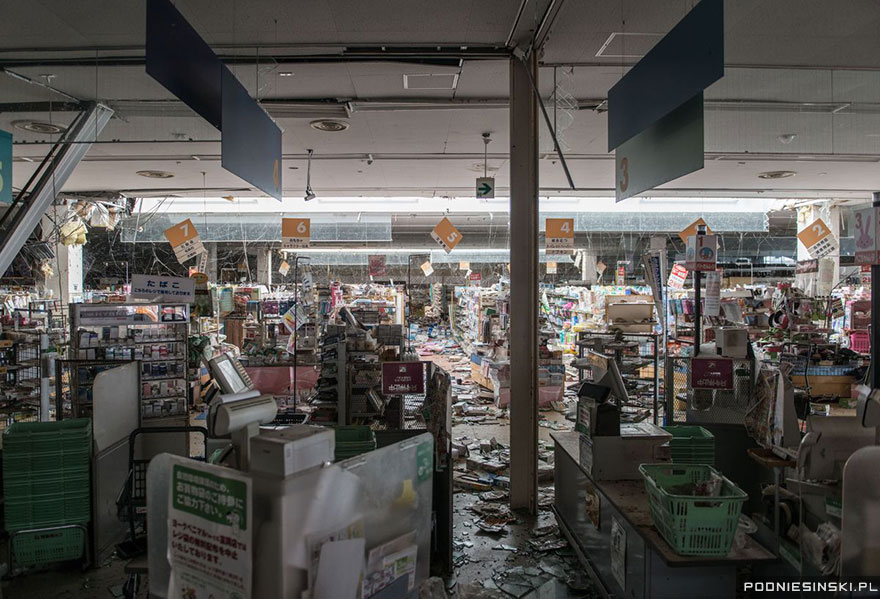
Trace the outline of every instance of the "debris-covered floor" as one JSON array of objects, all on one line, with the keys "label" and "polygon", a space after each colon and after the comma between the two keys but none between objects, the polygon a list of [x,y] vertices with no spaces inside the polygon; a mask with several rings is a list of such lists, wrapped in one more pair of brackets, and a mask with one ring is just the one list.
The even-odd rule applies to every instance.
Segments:
[{"label": "debris-covered floor", "polygon": [[438,331],[421,335],[420,355],[435,362],[453,376],[453,452],[456,457],[453,475],[455,492],[453,558],[455,575],[446,585],[449,595],[461,599],[539,598],[544,599],[590,598],[599,596],[559,530],[551,510],[553,499],[553,443],[549,433],[555,430],[572,430],[572,423],[566,420],[564,413],[575,401],[571,396],[539,410],[539,479],[541,486],[537,517],[511,511],[508,506],[509,446],[510,432],[508,411],[495,405],[493,393],[472,382],[470,359],[442,327]]},{"label": "debris-covered floor", "polygon": [[[456,599],[570,599],[599,597],[559,530],[550,509],[553,501],[553,443],[549,433],[555,430],[571,430],[572,425],[563,415],[572,402],[571,396],[542,408],[539,414],[539,477],[541,486],[537,516],[512,512],[508,506],[509,446],[510,432],[508,410],[495,406],[492,392],[474,383],[470,375],[470,361],[454,340],[446,337],[446,330],[440,328],[433,338],[422,337],[417,349],[423,358],[433,360],[453,376],[453,439],[455,456],[454,535],[453,548],[454,576],[445,582],[445,593]],[[46,574],[33,574],[2,582],[3,597],[37,599],[45,597],[72,599],[121,597],[121,585],[125,578],[122,560],[111,558],[99,568],[84,572],[76,566],[50,569]],[[427,599],[441,599],[440,588]]]}]

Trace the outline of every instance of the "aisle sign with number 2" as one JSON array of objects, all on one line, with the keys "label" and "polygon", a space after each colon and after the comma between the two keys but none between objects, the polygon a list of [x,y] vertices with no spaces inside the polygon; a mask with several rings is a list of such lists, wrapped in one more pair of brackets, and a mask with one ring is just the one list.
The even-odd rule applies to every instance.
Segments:
[{"label": "aisle sign with number 2", "polygon": [[310,247],[310,218],[282,218],[282,248],[287,249],[300,249]]},{"label": "aisle sign with number 2", "polygon": [[444,217],[435,227],[431,233],[432,238],[443,247],[446,253],[450,253],[458,244],[461,241],[462,235],[448,219]]},{"label": "aisle sign with number 2", "polygon": [[197,231],[190,218],[171,227],[165,230],[164,234],[172,247],[178,260],[182,264],[206,251],[205,250]]},{"label": "aisle sign with number 2", "polygon": [[827,225],[821,219],[817,219],[797,234],[797,237],[807,249],[810,255],[814,259],[821,258],[830,254],[837,250],[837,242]]},{"label": "aisle sign with number 2", "polygon": [[569,254],[573,251],[574,245],[574,218],[547,218],[545,225],[545,245],[546,253],[551,254]]}]

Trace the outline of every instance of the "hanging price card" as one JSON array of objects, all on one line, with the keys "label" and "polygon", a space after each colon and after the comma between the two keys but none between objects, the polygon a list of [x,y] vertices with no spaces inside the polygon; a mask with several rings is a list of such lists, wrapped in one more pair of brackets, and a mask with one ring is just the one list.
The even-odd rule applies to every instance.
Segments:
[{"label": "hanging price card", "polygon": [[431,275],[432,273],[433,275],[434,270],[430,261],[426,261],[421,265],[421,269],[426,277]]},{"label": "hanging price card", "polygon": [[570,218],[558,219],[560,218],[548,218],[545,222],[545,248],[547,254],[569,254],[573,252],[574,246],[574,219]]},{"label": "hanging price card", "polygon": [[286,276],[288,274],[290,267],[289,263],[285,261],[282,261],[279,267],[278,271],[282,276]]},{"label": "hanging price card", "polygon": [[174,251],[176,257],[181,264],[197,256],[205,251],[197,231],[190,218],[167,229],[163,232]]},{"label": "hanging price card", "polygon": [[817,219],[797,234],[797,237],[806,248],[812,258],[821,258],[835,252],[838,248],[837,241],[826,224],[821,219]]},{"label": "hanging price card", "polygon": [[550,261],[546,263],[546,273],[549,274],[556,274],[557,272],[557,263],[555,262]]},{"label": "hanging price card", "polygon": [[310,247],[310,218],[282,218],[282,248],[287,249],[300,249]]},{"label": "hanging price card", "polygon": [[672,289],[683,289],[688,273],[687,268],[680,264],[675,264],[671,270],[667,285]]},{"label": "hanging price card", "polygon": [[449,254],[458,244],[461,241],[462,235],[448,219],[444,217],[435,227],[431,233],[432,238]]}]

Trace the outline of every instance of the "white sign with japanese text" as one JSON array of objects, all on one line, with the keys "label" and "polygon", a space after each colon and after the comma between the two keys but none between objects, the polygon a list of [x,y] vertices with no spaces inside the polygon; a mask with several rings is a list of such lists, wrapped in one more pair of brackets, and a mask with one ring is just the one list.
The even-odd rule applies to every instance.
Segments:
[{"label": "white sign with japanese text", "polygon": [[228,469],[181,458],[173,458],[168,517],[168,559],[171,569],[168,597],[183,597],[190,599],[234,598],[248,599],[252,596],[253,536],[252,492],[250,479]]},{"label": "white sign with japanese text", "polygon": [[180,303],[193,303],[195,299],[195,281],[190,278],[161,276],[157,275],[133,274],[131,280],[131,298],[152,300],[158,297],[158,301]]}]

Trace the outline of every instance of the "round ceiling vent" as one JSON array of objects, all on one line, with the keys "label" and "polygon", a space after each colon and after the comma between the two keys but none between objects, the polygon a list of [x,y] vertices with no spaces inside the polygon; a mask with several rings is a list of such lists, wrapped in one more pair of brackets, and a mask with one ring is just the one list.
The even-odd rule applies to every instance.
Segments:
[{"label": "round ceiling vent", "polygon": [[16,120],[11,123],[15,128],[34,133],[51,135],[63,133],[67,130],[67,127],[63,125],[43,121],[23,120]]},{"label": "round ceiling vent", "polygon": [[785,170],[781,171],[771,171],[759,173],[758,177],[762,179],[780,179],[792,177],[796,175],[796,171],[788,171]]},{"label": "round ceiling vent", "polygon": [[136,172],[137,175],[148,178],[161,179],[166,179],[174,177],[174,174],[170,172],[157,170],[141,170]]},{"label": "round ceiling vent", "polygon": [[309,122],[311,127],[317,130],[327,132],[339,132],[347,130],[350,125],[346,122],[329,119],[320,119]]}]

